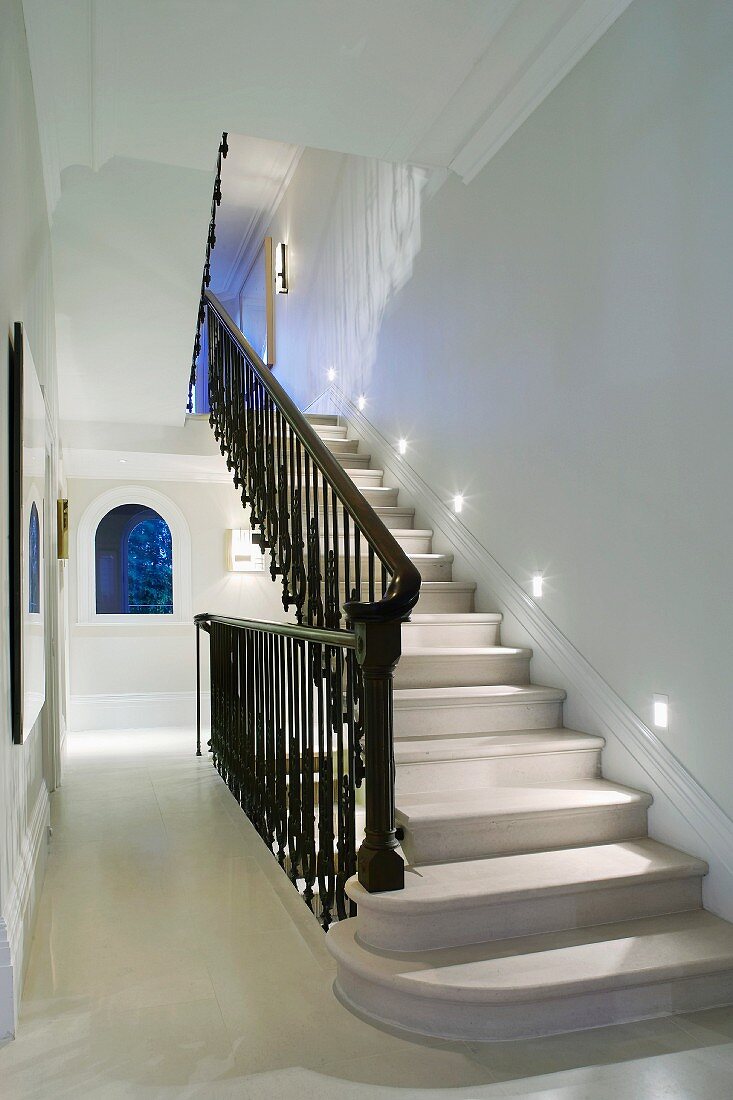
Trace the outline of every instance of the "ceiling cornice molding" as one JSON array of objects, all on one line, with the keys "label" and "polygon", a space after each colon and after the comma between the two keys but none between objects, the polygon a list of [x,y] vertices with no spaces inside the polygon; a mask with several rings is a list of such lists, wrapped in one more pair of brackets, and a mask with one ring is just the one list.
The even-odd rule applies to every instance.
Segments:
[{"label": "ceiling cornice molding", "polygon": [[272,195],[269,203],[254,214],[235,254],[227,274],[220,285],[219,297],[232,299],[237,297],[258,253],[267,228],[273,219],[282,201],[299,163],[304,151],[305,146],[295,146],[287,168]]},{"label": "ceiling cornice molding", "polygon": [[220,455],[200,455],[77,448],[63,448],[63,471],[66,478],[125,481],[166,481],[188,483],[215,483],[232,484],[231,475]]},{"label": "ceiling cornice molding", "polygon": [[[532,6],[536,0],[522,0],[512,10],[479,61],[413,150],[411,158],[419,163],[445,164],[468,184],[627,8],[633,0],[577,0],[562,17],[557,18],[557,5],[549,4],[543,10]],[[511,73],[506,71],[506,57],[517,58]],[[505,73],[499,81],[495,75]]]}]

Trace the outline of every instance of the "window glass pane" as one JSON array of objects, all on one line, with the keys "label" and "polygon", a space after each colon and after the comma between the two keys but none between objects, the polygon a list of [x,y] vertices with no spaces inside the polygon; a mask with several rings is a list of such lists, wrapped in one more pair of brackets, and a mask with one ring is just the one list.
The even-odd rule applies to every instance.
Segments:
[{"label": "window glass pane", "polygon": [[167,524],[159,515],[143,520],[134,527],[128,537],[127,567],[128,589],[128,612],[138,614],[172,614],[172,551],[171,534]]},{"label": "window glass pane", "polygon": [[173,613],[172,540],[170,529],[164,519],[153,509],[139,504],[120,505],[108,513],[98,525],[95,539],[96,614],[145,614],[156,615]]}]

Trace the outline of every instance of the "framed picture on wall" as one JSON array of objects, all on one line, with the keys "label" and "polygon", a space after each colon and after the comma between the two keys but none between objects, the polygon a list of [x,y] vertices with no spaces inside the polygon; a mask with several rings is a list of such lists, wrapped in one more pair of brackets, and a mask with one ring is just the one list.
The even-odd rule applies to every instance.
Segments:
[{"label": "framed picture on wall", "polygon": [[20,745],[32,730],[45,702],[45,598],[44,557],[46,417],[44,400],[31,354],[20,322],[16,322],[9,345],[9,494],[10,648],[12,739]]}]

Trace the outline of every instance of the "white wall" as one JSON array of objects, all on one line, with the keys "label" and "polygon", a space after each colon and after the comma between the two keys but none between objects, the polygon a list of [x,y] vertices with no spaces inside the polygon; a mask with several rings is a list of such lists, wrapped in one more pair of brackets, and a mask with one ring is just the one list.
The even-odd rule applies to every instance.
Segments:
[{"label": "white wall", "polygon": [[[188,482],[135,477],[131,479],[78,477],[69,478],[70,541],[72,556],[69,587],[71,720],[73,729],[112,728],[193,722],[195,715],[195,627],[190,623],[165,622],[165,616],[137,624],[103,624],[78,622],[77,537],[80,519],[88,505],[112,487],[144,484],[163,494],[181,510],[189,528],[191,541],[193,613],[206,611],[240,618],[283,619],[285,614],[279,599],[282,588],[271,580],[269,571],[257,574],[233,574],[226,570],[225,535],[226,529],[249,526],[249,517],[232,482]],[[207,688],[208,666],[204,659],[204,684]],[[166,437],[166,446],[178,445]],[[206,657],[206,636],[201,636]]]},{"label": "white wall", "polygon": [[[733,176],[733,5],[714,0],[637,0],[468,187],[453,177],[423,185],[419,174],[331,154],[306,154],[268,233],[288,242],[293,263],[290,295],[277,301],[278,377],[303,406],[324,389],[327,366],[338,370],[337,385],[352,398],[366,392],[366,415],[385,437],[410,439],[409,462],[443,499],[465,493],[464,524],[526,590],[536,569],[547,576],[542,610],[641,719],[650,725],[653,692],[670,695],[671,727],[659,737],[729,816],[733,814],[733,701],[729,607],[733,513],[728,482],[733,462],[733,293],[731,183]],[[304,213],[315,207],[325,226],[316,240]]]},{"label": "white wall", "polygon": [[[0,241],[0,313],[3,341],[0,355],[7,364],[7,340],[15,320],[23,321],[53,422],[56,416],[55,334],[49,234],[33,93],[20,0],[0,0]],[[8,436],[7,367],[3,366],[0,393],[0,523],[3,532],[0,542],[0,805],[0,1040],[12,1034],[32,929],[35,905],[44,873],[48,797],[43,777],[41,719],[21,747],[11,743],[9,686],[8,591],[8,495],[7,472]]]}]

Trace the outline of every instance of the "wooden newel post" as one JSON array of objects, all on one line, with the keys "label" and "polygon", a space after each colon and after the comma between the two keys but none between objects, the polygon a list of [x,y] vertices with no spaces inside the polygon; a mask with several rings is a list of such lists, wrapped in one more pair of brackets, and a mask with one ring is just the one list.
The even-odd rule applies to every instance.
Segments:
[{"label": "wooden newel post", "polygon": [[384,623],[363,621],[355,623],[356,655],[363,675],[363,717],[366,789],[366,819],[365,838],[358,852],[357,873],[360,884],[369,892],[380,892],[404,888],[404,863],[398,852],[395,822],[395,777],[393,719],[393,673],[401,651],[401,624],[397,622]]}]

